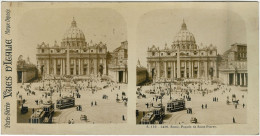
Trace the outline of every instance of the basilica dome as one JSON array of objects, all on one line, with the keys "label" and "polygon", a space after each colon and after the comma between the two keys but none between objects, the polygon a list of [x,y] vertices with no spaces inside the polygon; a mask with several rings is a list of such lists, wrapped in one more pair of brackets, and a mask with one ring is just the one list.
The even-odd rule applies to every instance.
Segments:
[{"label": "basilica dome", "polygon": [[74,17],[73,20],[71,24],[71,26],[65,33],[63,37],[63,41],[69,41],[73,40],[74,41],[85,41],[85,37],[83,32],[78,28],[75,19],[74,21]]},{"label": "basilica dome", "polygon": [[186,42],[191,43],[195,43],[195,38],[193,34],[187,30],[187,27],[184,21],[181,28],[181,29],[177,34],[174,39],[174,43],[181,43],[183,42],[188,43]]}]

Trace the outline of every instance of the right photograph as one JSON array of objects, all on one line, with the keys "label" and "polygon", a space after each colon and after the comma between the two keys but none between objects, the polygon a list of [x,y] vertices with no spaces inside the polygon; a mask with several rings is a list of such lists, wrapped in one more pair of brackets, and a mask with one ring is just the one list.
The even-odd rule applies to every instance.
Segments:
[{"label": "right photograph", "polygon": [[244,20],[238,15],[229,10],[197,9],[189,8],[191,9],[166,9],[156,10],[146,13],[139,20],[137,34],[137,40],[138,48],[137,52],[136,81],[136,124],[203,124],[210,125],[233,124],[247,124],[247,118],[248,73],[247,68],[247,32]]}]

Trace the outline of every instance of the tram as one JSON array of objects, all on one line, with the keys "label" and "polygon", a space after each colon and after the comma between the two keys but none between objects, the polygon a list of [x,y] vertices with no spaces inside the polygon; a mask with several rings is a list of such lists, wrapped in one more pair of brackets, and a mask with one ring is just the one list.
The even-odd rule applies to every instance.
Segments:
[{"label": "tram", "polygon": [[148,112],[141,120],[141,124],[154,124],[155,120],[155,114],[152,113],[154,112]]},{"label": "tram", "polygon": [[33,113],[32,114],[29,120],[29,123],[37,124],[38,123],[52,123],[52,119],[54,112],[54,103],[47,103],[43,104],[42,108],[38,109]]},{"label": "tram", "polygon": [[165,116],[165,106],[158,106],[156,107],[152,107],[151,111],[146,114],[141,120],[141,124],[162,124],[163,120],[163,119]]},{"label": "tram", "polygon": [[183,110],[185,109],[185,100],[183,99],[174,99],[176,100],[172,100],[167,103],[167,111],[172,112]]},{"label": "tram", "polygon": [[61,109],[72,107],[76,106],[75,105],[75,98],[73,97],[64,97],[56,101],[56,108]]}]

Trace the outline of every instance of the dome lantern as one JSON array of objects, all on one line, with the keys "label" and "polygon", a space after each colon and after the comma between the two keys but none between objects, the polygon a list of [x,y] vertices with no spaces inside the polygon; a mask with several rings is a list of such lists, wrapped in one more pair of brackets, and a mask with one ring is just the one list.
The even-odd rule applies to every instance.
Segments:
[{"label": "dome lantern", "polygon": [[182,29],[183,30],[187,30],[187,27],[185,22],[183,18],[183,22],[181,30]]},{"label": "dome lantern", "polygon": [[71,27],[77,27],[76,22],[73,16],[73,20],[71,24]]}]

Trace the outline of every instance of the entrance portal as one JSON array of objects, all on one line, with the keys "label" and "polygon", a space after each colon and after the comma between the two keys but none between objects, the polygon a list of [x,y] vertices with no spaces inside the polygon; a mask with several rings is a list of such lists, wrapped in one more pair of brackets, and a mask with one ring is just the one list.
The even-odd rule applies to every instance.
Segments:
[{"label": "entrance portal", "polygon": [[229,74],[229,85],[233,85],[233,82],[234,78],[233,80],[234,74]]},{"label": "entrance portal", "polygon": [[118,80],[119,78],[119,83],[122,83],[123,81],[123,71],[119,71],[119,72],[118,76],[119,74]]},{"label": "entrance portal", "polygon": [[17,73],[18,77],[18,83],[22,83],[22,71],[18,71]]}]

